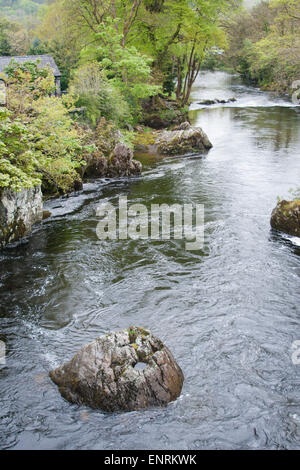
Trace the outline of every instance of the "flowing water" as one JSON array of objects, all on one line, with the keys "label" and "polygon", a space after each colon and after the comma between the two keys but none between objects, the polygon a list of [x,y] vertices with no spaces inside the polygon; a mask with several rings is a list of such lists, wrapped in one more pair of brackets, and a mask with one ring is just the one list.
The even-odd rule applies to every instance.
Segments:
[{"label": "flowing water", "polygon": [[[48,203],[53,217],[37,228],[26,244],[6,249],[0,256],[0,291],[1,295],[0,340],[5,341],[7,349],[6,365],[0,366],[0,448],[24,449],[263,449],[300,448],[300,366],[292,363],[293,342],[300,339],[300,239],[285,237],[270,230],[270,215],[278,196],[289,197],[289,189],[299,186],[300,166],[300,109],[270,94],[242,85],[237,77],[222,72],[202,73],[193,91],[192,120],[206,131],[215,146],[206,157],[167,157],[163,159],[143,158],[144,172],[142,177],[134,180],[97,181],[86,186],[82,194]],[[167,407],[135,412],[109,414],[70,404],[63,399],[46,374],[49,370],[71,358],[80,347],[99,335],[131,325],[142,325],[164,340],[183,369],[185,381],[181,397]],[[129,203],[196,203],[205,205],[205,246],[201,252],[187,252],[184,241],[98,241],[96,234],[97,219],[94,208],[103,200],[117,203],[119,195],[127,195]],[[207,107],[197,105],[197,101],[207,98],[228,98],[237,97],[237,103]]]}]

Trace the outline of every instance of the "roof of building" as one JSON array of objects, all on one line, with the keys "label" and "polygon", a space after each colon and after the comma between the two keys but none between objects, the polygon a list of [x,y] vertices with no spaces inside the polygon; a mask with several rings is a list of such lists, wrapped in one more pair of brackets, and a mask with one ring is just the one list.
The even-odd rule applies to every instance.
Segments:
[{"label": "roof of building", "polygon": [[54,60],[51,55],[30,55],[28,56],[0,56],[0,73],[4,73],[6,68],[10,63],[13,60],[18,63],[22,63],[30,61],[32,62],[39,61],[38,67],[43,68],[49,66],[53,72],[55,77],[60,77],[61,73]]}]

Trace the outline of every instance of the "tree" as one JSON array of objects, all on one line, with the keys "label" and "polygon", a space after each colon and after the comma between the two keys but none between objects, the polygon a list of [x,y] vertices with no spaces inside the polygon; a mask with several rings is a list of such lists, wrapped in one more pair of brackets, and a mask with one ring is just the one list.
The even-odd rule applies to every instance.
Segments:
[{"label": "tree", "polygon": [[87,62],[75,70],[70,86],[70,92],[76,99],[77,106],[85,108],[85,115],[92,126],[96,127],[101,118],[105,118],[108,121],[112,121],[117,125],[122,127],[132,121],[128,104],[124,99],[119,89],[115,86],[113,81],[107,79],[106,75],[98,62]]},{"label": "tree", "polygon": [[82,54],[82,60],[89,62],[92,60],[97,61],[107,77],[112,83],[122,94],[128,103],[132,113],[134,115],[139,108],[139,100],[155,95],[159,91],[159,87],[151,83],[151,66],[152,59],[141,53],[137,50],[135,46],[124,46],[122,34],[117,34],[115,27],[118,20],[114,19],[108,18],[106,22],[99,25],[97,31],[94,35],[92,44],[83,49]]},{"label": "tree", "polygon": [[39,49],[46,53],[52,54],[62,74],[61,79],[61,90],[67,90],[70,79],[71,71],[77,66],[80,54],[80,51],[86,42],[81,30],[74,30],[69,19],[69,13],[65,6],[64,0],[59,0],[51,4],[43,10],[40,26],[35,31],[35,42],[38,40],[37,48],[34,49],[34,43],[32,52],[36,53]]},{"label": "tree", "polygon": [[[199,73],[202,62],[208,50],[214,46],[225,46],[225,35],[220,26],[221,15],[231,7],[231,2],[220,0],[197,0],[193,2],[186,0],[166,0],[162,2],[147,2],[145,6],[146,12],[140,21],[144,24],[143,29],[144,33],[143,38],[146,45],[148,41],[153,46],[148,48],[155,56],[155,65],[165,76],[165,80],[169,80],[169,76],[174,76],[175,70],[177,75],[177,85],[176,96],[178,101],[184,106],[188,103],[192,87]],[[154,11],[154,16],[146,14],[148,9]]]},{"label": "tree", "polygon": [[260,86],[283,92],[288,92],[293,81],[299,77],[300,71],[299,59],[300,49],[300,3],[295,0],[272,0],[268,2],[262,2],[250,11],[240,11],[229,20],[224,26],[228,33],[230,46],[226,55],[228,60],[243,76],[255,82]]}]

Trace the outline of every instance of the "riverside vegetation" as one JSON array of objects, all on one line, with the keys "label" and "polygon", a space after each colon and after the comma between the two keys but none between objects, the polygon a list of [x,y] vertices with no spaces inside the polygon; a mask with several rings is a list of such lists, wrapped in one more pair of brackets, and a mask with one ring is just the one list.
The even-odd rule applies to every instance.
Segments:
[{"label": "riverside vegetation", "polygon": [[186,121],[192,87],[202,67],[229,67],[260,86],[282,92],[289,91],[293,80],[299,77],[300,27],[299,1],[291,0],[276,0],[264,1],[249,11],[244,8],[240,0],[197,0],[191,3],[187,0],[100,0],[48,0],[0,0],[2,16],[0,20],[0,55],[52,54],[62,73],[62,97],[53,97],[54,81],[50,70],[38,68],[36,63],[30,62],[21,65],[12,62],[6,71],[8,96],[6,108],[0,108],[0,190],[20,191],[40,185],[45,198],[67,193],[81,188],[84,177],[115,176],[128,176],[141,173],[141,165],[133,160],[132,147],[155,137],[151,130],[180,125]]},{"label": "riverside vegetation", "polygon": [[230,18],[226,18],[223,24],[223,28],[227,32],[228,42],[228,47],[223,58],[223,66],[227,66],[241,74],[244,79],[264,89],[276,91],[282,93],[291,93],[291,84],[300,77],[300,65],[299,61],[300,51],[300,2],[296,0],[270,0],[258,2],[251,10],[242,9],[236,10]]},{"label": "riverside vegetation", "polygon": [[[119,176],[123,173],[113,163],[115,145],[120,143],[133,148],[134,128],[139,124],[164,127],[185,121],[191,90],[205,56],[212,47],[225,47],[226,36],[219,22],[237,2],[198,0],[192,4],[185,0],[176,1],[138,0],[124,2],[120,0],[106,0],[95,2],[91,0],[23,1],[12,1],[1,0],[0,5],[4,15],[0,20],[0,55],[52,54],[62,72],[63,98],[53,96],[54,86],[53,78],[49,70],[39,68],[32,61],[24,64],[11,63],[6,71],[8,95],[7,107],[0,110],[1,163],[0,187],[17,191],[41,184],[44,196],[63,194],[80,188],[85,176]],[[133,162],[128,149],[130,168],[125,174],[140,173],[140,165]],[[19,11],[24,11],[23,21]]]}]

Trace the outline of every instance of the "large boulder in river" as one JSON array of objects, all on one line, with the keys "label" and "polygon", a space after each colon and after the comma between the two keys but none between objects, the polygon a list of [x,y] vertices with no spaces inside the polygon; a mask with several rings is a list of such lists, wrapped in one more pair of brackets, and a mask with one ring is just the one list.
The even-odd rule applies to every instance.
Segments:
[{"label": "large boulder in river", "polygon": [[58,385],[61,395],[72,403],[83,404],[106,411],[129,411],[145,408],[150,406],[165,405],[174,400],[180,395],[184,379],[183,373],[168,348],[148,331],[138,327],[132,327],[127,330],[112,333],[100,337],[80,349],[71,361],[50,372],[50,376],[53,382]]},{"label": "large boulder in river", "polygon": [[189,123],[185,122],[173,131],[163,131],[156,140],[157,151],[162,154],[175,154],[198,153],[198,152],[202,153],[207,151],[212,148],[212,145],[204,131],[199,127],[192,127]]},{"label": "large boulder in river", "polygon": [[290,235],[300,237],[300,200],[298,199],[293,201],[283,201],[279,202],[274,210],[273,210],[271,218],[271,224],[272,228]]},{"label": "large boulder in river", "polygon": [[212,145],[208,137],[200,127],[193,127],[188,122],[184,122],[176,128],[168,131],[152,132],[144,132],[136,136],[135,145],[136,151],[172,155],[182,155],[190,153],[204,153],[211,149]]},{"label": "large boulder in river", "polygon": [[42,220],[43,216],[43,205],[41,188],[39,185],[33,188],[25,189],[17,192],[7,189],[3,189],[0,193],[0,247],[3,247],[9,243],[18,241],[30,234],[34,224]]},{"label": "large boulder in river", "polygon": [[99,152],[94,152],[85,156],[85,160],[86,164],[83,168],[83,173],[84,177],[90,178],[95,178],[104,177],[107,175],[108,169],[108,157],[107,159],[104,155],[97,153]]}]

